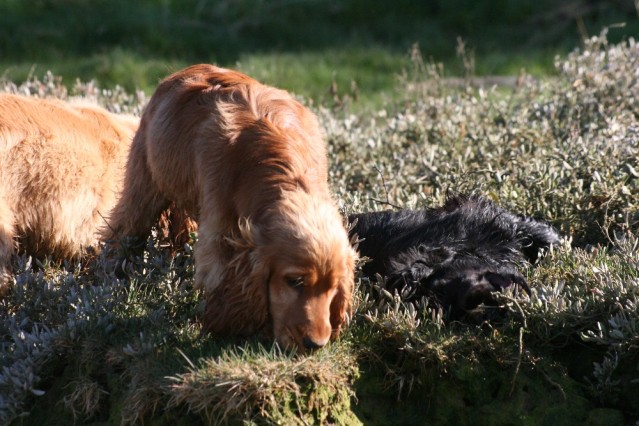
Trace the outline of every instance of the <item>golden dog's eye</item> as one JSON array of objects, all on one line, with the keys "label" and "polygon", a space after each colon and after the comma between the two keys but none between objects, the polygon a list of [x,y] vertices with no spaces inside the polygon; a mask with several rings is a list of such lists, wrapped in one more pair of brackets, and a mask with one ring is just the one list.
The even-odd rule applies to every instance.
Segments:
[{"label": "golden dog's eye", "polygon": [[286,278],[287,283],[290,287],[295,289],[299,289],[303,288],[304,282],[304,277],[300,276],[298,277]]}]

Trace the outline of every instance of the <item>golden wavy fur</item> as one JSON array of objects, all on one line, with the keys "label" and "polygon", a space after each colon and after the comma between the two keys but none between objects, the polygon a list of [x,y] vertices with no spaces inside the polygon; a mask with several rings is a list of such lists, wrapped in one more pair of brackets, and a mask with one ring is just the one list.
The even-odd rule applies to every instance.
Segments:
[{"label": "golden wavy fur", "polygon": [[[47,100],[0,93],[0,294],[6,293],[10,287],[10,258],[17,248],[37,257],[49,256],[58,259],[79,258],[89,246],[98,249],[99,232],[120,194],[126,161],[133,136],[140,120],[133,116],[113,114],[95,105],[67,103],[59,100]],[[164,225],[174,233],[184,231],[169,224],[170,212],[164,212]]]},{"label": "golden wavy fur", "polygon": [[125,188],[104,235],[105,240],[118,241],[125,236],[145,237],[158,213],[172,200],[198,218],[199,238],[195,248],[196,286],[204,289],[206,301],[202,330],[218,335],[249,335],[259,332],[270,332],[281,345],[303,351],[323,346],[338,333],[350,312],[353,286],[355,254],[349,243],[343,220],[329,192],[325,144],[315,116],[284,91],[263,85],[241,73],[204,64],[191,66],[168,77],[159,85],[144,112],[127,164]]}]

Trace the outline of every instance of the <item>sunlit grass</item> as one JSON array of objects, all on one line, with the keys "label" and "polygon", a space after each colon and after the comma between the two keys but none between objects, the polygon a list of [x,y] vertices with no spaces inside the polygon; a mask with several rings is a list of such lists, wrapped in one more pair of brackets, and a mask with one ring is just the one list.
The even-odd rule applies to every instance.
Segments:
[{"label": "sunlit grass", "polygon": [[[339,106],[349,105],[355,111],[374,111],[398,96],[397,88],[399,78],[410,66],[410,49],[400,50],[379,47],[363,48],[346,46],[341,48],[332,48],[316,51],[292,52],[242,53],[237,61],[217,65],[238,69],[265,83],[288,90],[318,105]],[[142,90],[149,96],[160,80],[171,73],[191,64],[183,59],[148,58],[128,49],[116,48],[82,57],[64,57],[42,61],[5,63],[0,57],[0,78],[20,83],[30,78],[42,78],[47,71],[62,77],[62,84],[72,88],[76,80],[84,81],[95,80],[100,87],[109,88],[119,85],[130,92]],[[534,75],[541,76],[553,73],[552,62],[547,55],[520,56],[510,57],[504,53],[497,52],[476,62],[473,73],[480,77],[485,74],[496,75],[517,75],[522,69]],[[458,57],[446,58],[443,65],[444,77],[458,77],[464,75],[463,63]],[[202,62],[216,62],[211,58]]]}]

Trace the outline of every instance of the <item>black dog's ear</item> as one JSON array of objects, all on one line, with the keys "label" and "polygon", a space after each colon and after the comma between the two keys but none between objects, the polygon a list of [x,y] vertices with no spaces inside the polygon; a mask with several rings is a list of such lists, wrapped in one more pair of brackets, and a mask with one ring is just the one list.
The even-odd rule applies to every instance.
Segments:
[{"label": "black dog's ear", "polygon": [[386,282],[386,289],[400,291],[407,286],[411,286],[416,288],[422,286],[422,283],[427,283],[430,276],[435,269],[452,262],[455,256],[455,252],[450,247],[431,247],[424,244],[420,244],[393,258],[390,262],[390,273]]},{"label": "black dog's ear", "polygon": [[525,216],[520,216],[518,221],[516,222],[517,232],[521,239],[522,248],[522,252],[526,258],[530,263],[535,264],[538,259],[541,250],[548,249],[552,246],[557,246],[560,240],[560,235],[556,229],[547,223]]},{"label": "black dog's ear", "polygon": [[402,293],[407,290],[405,297],[410,300],[413,299],[420,289],[420,282],[425,281],[432,272],[433,269],[423,264],[416,264],[411,267],[395,271],[386,278],[385,287],[388,291]]}]

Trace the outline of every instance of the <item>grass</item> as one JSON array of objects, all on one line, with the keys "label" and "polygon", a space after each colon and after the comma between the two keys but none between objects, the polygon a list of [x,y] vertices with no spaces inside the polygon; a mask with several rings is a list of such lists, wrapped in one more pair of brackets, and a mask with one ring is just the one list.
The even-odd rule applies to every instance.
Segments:
[{"label": "grass", "polygon": [[134,2],[122,0],[55,0],[31,2],[0,0],[0,77],[21,83],[31,76],[41,78],[48,71],[64,77],[63,84],[71,87],[77,79],[88,81],[94,79],[103,89],[121,85],[128,91],[142,90],[149,94],[160,79],[172,71],[193,63],[210,62],[246,71],[270,84],[285,88],[318,103],[332,104],[336,95],[328,91],[335,80],[340,104],[346,94],[360,108],[381,107],[383,98],[393,97],[396,78],[406,66],[406,55],[416,42],[427,59],[445,64],[446,76],[462,76],[465,68],[454,53],[458,38],[464,39],[475,58],[475,71],[480,75],[515,75],[523,68],[536,77],[555,72],[552,61],[555,54],[566,54],[585,35],[598,33],[601,27],[625,21],[626,27],[611,30],[610,39],[616,42],[639,31],[636,11],[630,3],[579,0],[567,7],[550,0],[502,0],[495,2],[460,0],[435,0],[423,4],[407,0],[388,2],[381,0],[335,2],[328,0],[220,0],[141,0]]},{"label": "grass", "polygon": [[[377,281],[358,278],[355,313],[351,325],[336,343],[308,357],[285,353],[258,338],[239,341],[199,337],[200,294],[192,290],[193,266],[190,247],[171,259],[150,238],[144,255],[134,263],[131,281],[118,281],[105,270],[102,261],[64,267],[19,257],[15,260],[16,288],[0,305],[0,423],[11,425],[137,423],[168,424],[392,424],[486,424],[627,425],[639,420],[639,137],[638,83],[639,47],[634,41],[610,43],[604,35],[587,40],[583,47],[556,60],[556,76],[534,80],[522,74],[518,84],[506,89],[480,88],[465,83],[453,84],[441,74],[441,68],[425,60],[414,49],[392,95],[363,114],[346,104],[337,109],[310,102],[326,133],[329,147],[331,188],[344,212],[440,205],[449,191],[482,193],[509,209],[548,220],[568,238],[537,265],[523,270],[533,290],[530,297],[501,296],[506,314],[501,321],[479,324],[453,322],[424,300],[410,303],[381,289]],[[139,112],[146,96],[80,82],[68,89],[50,74],[21,84],[5,82],[1,90],[65,98],[71,95],[93,98],[113,110]]]}]

